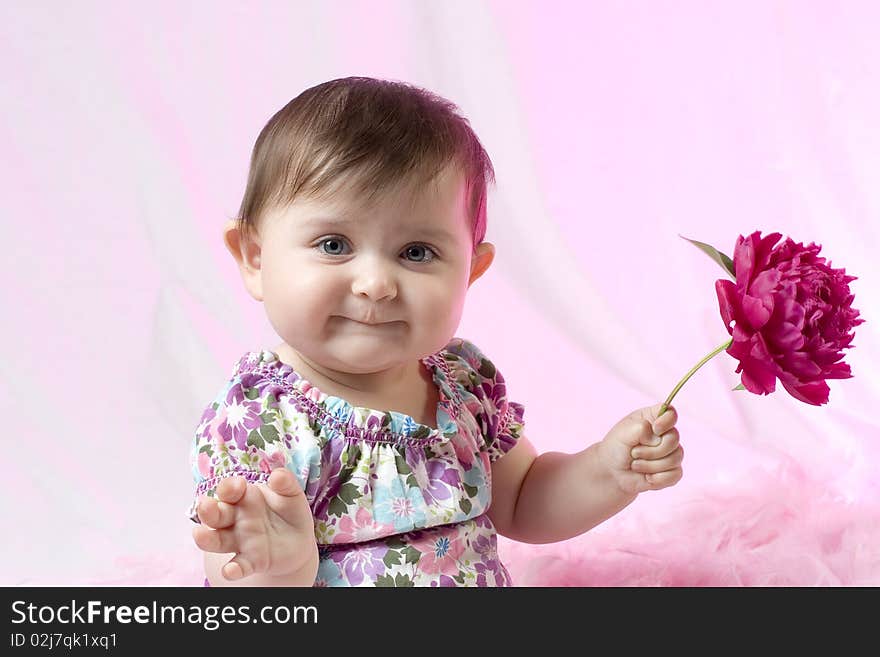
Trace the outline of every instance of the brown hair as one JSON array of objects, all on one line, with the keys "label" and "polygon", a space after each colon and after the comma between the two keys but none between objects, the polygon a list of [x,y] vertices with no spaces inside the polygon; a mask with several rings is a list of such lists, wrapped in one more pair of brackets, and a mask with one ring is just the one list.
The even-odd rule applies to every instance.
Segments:
[{"label": "brown hair", "polygon": [[496,182],[492,163],[466,118],[460,115],[455,104],[429,91],[404,82],[361,77],[348,77],[328,81],[305,90],[276,113],[262,129],[253,148],[247,185],[236,221],[245,241],[256,231],[263,213],[274,207],[285,207],[299,197],[324,198],[352,177],[357,184],[356,193],[371,203],[380,192],[395,188],[409,181],[426,185],[452,162],[465,173],[468,216],[472,229],[474,249],[484,239],[486,230],[486,195],[488,182]]}]

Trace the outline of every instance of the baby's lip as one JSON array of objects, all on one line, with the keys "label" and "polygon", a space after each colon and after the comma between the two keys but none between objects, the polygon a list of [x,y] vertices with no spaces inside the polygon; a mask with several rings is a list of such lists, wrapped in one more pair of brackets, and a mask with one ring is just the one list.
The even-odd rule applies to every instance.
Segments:
[{"label": "baby's lip", "polygon": [[396,320],[385,321],[381,322],[377,321],[370,321],[360,320],[353,318],[346,318],[351,321],[355,321],[355,322],[367,325],[373,326],[387,324],[395,323]]}]

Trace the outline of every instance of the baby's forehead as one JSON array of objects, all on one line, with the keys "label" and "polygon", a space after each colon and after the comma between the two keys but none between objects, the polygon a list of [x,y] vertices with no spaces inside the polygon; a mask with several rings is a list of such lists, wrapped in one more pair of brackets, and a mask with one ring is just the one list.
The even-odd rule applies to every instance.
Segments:
[{"label": "baby's forehead", "polygon": [[349,217],[369,215],[381,210],[401,211],[404,215],[409,211],[417,210],[434,215],[443,215],[447,209],[460,210],[465,181],[443,176],[439,176],[426,182],[417,179],[401,181],[383,189],[364,189],[358,186],[357,181],[347,181],[335,184],[329,188],[303,195],[300,199],[295,199],[292,205],[310,212],[318,212],[330,216]]}]

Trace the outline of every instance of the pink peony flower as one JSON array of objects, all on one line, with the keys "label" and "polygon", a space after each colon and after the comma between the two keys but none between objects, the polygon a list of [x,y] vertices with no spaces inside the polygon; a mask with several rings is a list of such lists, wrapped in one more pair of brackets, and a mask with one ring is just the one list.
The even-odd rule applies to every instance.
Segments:
[{"label": "pink peony flower", "polygon": [[723,350],[740,361],[736,373],[742,373],[741,382],[734,390],[744,390],[763,395],[774,392],[777,377],[786,390],[798,400],[814,405],[826,404],[830,394],[826,379],[852,377],[849,365],[841,362],[843,348],[852,348],[853,328],[864,322],[851,304],[854,298],[848,284],[857,277],[845,275],[845,269],[834,269],[819,253],[821,246],[814,243],[805,246],[788,238],[778,247],[779,233],[772,233],[763,238],[759,230],[746,237],[738,236],[733,259],[708,244],[685,238],[715,260],[735,282],[723,279],[716,281],[715,287],[721,314],[731,338],[703,358],[678,383],[659,409],[659,416],[665,412],[680,389],[705,363]]},{"label": "pink peony flower", "polygon": [[840,361],[853,338],[852,329],[864,321],[851,306],[854,297],[848,283],[857,278],[845,275],[845,269],[833,269],[819,253],[821,246],[814,243],[805,246],[788,238],[777,247],[781,233],[772,233],[762,238],[759,230],[746,237],[740,236],[736,242],[733,263],[736,281],[718,280],[715,285],[721,314],[733,340],[726,352],[740,361],[736,373],[742,372],[742,385],[752,393],[765,395],[774,391],[777,377],[788,392],[798,400],[817,406],[828,402],[829,388],[824,380],[852,378],[849,365]]}]

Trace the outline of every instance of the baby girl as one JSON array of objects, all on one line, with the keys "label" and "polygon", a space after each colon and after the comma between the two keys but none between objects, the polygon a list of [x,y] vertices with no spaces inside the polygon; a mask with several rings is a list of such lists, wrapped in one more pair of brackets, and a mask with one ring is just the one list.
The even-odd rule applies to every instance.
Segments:
[{"label": "baby girl", "polygon": [[601,440],[576,453],[537,452],[524,433],[524,405],[509,400],[502,372],[475,344],[456,335],[468,289],[493,264],[494,246],[485,240],[487,187],[495,180],[491,161],[467,121],[448,100],[409,84],[359,77],[332,80],[303,91],[270,119],[255,142],[246,189],[238,216],[224,227],[224,242],[238,265],[247,293],[260,302],[281,342],[275,348],[246,352],[203,415],[192,445],[192,469],[197,491],[187,514],[196,524],[192,536],[204,555],[207,586],[508,586],[514,583],[497,553],[497,534],[528,543],[559,542],[587,531],[629,505],[641,492],[669,487],[681,479],[683,454],[672,406],[659,417],[660,404],[635,410],[616,423]]}]

